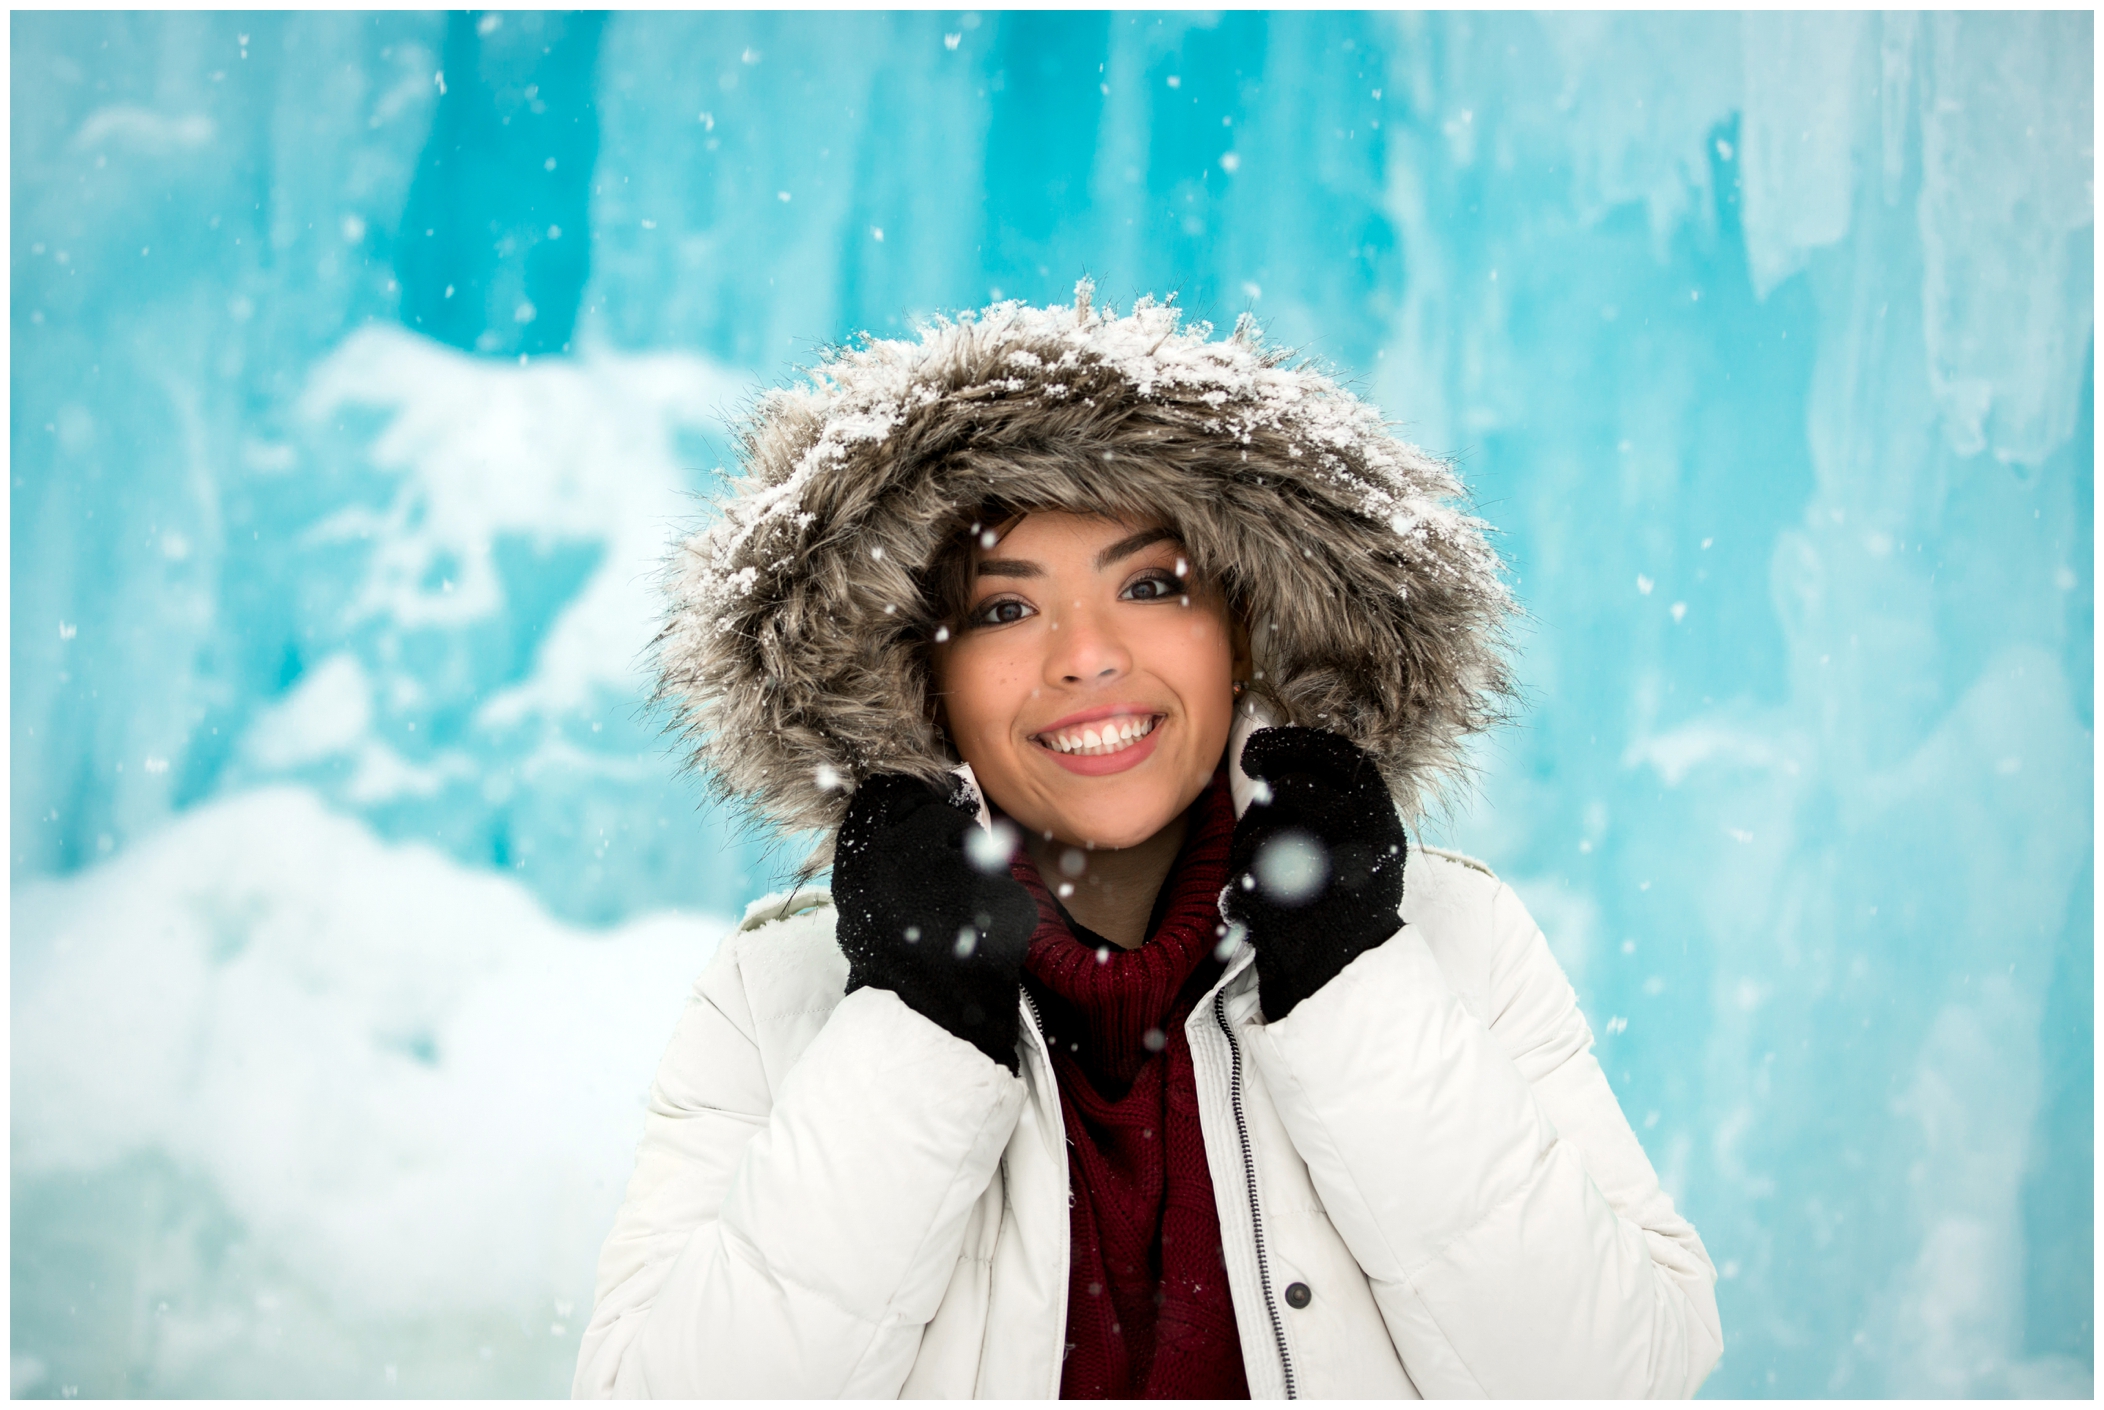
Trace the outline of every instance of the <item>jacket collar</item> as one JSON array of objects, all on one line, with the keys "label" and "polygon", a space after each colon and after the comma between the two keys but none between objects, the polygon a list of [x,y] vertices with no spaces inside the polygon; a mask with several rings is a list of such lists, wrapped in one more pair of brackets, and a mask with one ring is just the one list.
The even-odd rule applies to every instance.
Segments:
[{"label": "jacket collar", "polygon": [[1237,704],[1227,746],[1231,794],[1237,819],[1244,814],[1251,803],[1256,785],[1241,769],[1241,756],[1248,739],[1256,730],[1277,725],[1282,722],[1275,708],[1266,700],[1248,692]]}]

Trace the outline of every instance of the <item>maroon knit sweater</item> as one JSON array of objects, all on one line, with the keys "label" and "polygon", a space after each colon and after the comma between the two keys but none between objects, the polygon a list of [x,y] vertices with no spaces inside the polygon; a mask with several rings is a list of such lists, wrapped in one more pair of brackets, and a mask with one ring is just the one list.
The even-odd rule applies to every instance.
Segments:
[{"label": "maroon knit sweater", "polygon": [[1127,952],[1073,923],[1024,853],[1012,870],[1038,901],[1040,922],[1025,961],[1025,983],[1043,1018],[1069,1145],[1071,1274],[1061,1398],[1249,1398],[1198,1112],[1185,1019],[1219,974],[1217,897],[1224,883],[1234,818],[1224,770],[1191,809],[1186,844],[1162,889],[1146,944]]}]

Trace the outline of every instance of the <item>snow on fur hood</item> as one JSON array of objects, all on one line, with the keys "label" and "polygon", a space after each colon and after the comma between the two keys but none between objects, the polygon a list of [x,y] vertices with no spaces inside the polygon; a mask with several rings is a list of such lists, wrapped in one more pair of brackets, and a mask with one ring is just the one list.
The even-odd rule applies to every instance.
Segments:
[{"label": "snow on fur hood", "polygon": [[747,803],[784,831],[836,828],[857,783],[881,771],[938,778],[958,762],[931,720],[926,646],[940,624],[932,566],[988,504],[1094,513],[1174,526],[1195,570],[1219,583],[1249,624],[1261,691],[1287,721],[1339,731],[1372,753],[1407,814],[1417,814],[1460,774],[1464,738],[1501,720],[1512,690],[1500,647],[1512,605],[1482,523],[1456,507],[1463,490],[1451,467],[1391,435],[1378,412],[1317,371],[1263,345],[1247,314],[1222,342],[1169,306],[1141,299],[1125,317],[1095,304],[1084,280],[1071,307],[1034,308],[1012,300],[923,327],[917,341],[864,339],[826,354],[804,384],[764,393],[742,432],[740,479],[715,520],[676,547],[665,579],[670,611],[655,644],[658,690],[716,795]]}]

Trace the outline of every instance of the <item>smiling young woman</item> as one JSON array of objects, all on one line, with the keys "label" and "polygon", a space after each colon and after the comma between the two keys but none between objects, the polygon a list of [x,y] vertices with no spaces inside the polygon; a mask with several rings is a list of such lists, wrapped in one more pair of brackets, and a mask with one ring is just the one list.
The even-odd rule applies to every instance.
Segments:
[{"label": "smiling young woman", "polygon": [[1721,1351],[1709,1256],[1665,1194],[1600,1069],[1573,992],[1519,898],[1481,863],[1417,843],[1406,831],[1511,693],[1499,633],[1512,604],[1449,467],[1392,437],[1379,416],[1322,375],[1263,349],[1248,325],[1221,343],[1152,304],[1115,318],[1081,290],[1071,310],[1008,305],[832,355],[807,386],[769,394],[747,432],[747,479],[674,560],[660,680],[712,785],[788,832],[816,831],[832,882],[759,901],[702,974],[653,1085],[637,1167],[605,1250],[574,1388],[579,1395],[1153,1398],[1688,1395]]},{"label": "smiling young woman", "polygon": [[1218,589],[1194,576],[1187,552],[1170,528],[1054,511],[1020,515],[966,538],[955,624],[931,650],[937,717],[988,797],[1018,826],[1037,869],[1057,877],[1060,899],[1091,930],[1128,949],[1140,946],[1160,886],[1185,839],[1184,815],[1219,769],[1232,720],[1235,682],[1250,675],[1247,636]]}]

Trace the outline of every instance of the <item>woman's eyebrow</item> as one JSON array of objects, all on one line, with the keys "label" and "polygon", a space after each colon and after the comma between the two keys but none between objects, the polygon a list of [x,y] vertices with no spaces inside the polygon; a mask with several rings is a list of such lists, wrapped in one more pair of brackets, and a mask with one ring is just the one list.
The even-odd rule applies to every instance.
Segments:
[{"label": "woman's eyebrow", "polygon": [[1095,565],[1099,570],[1144,548],[1165,540],[1175,540],[1176,534],[1164,526],[1138,532],[1114,543],[1096,555]]},{"label": "woman's eyebrow", "polygon": [[1025,579],[1043,576],[1043,569],[1038,565],[1027,560],[985,559],[976,566],[975,576],[984,577],[988,576]]}]

